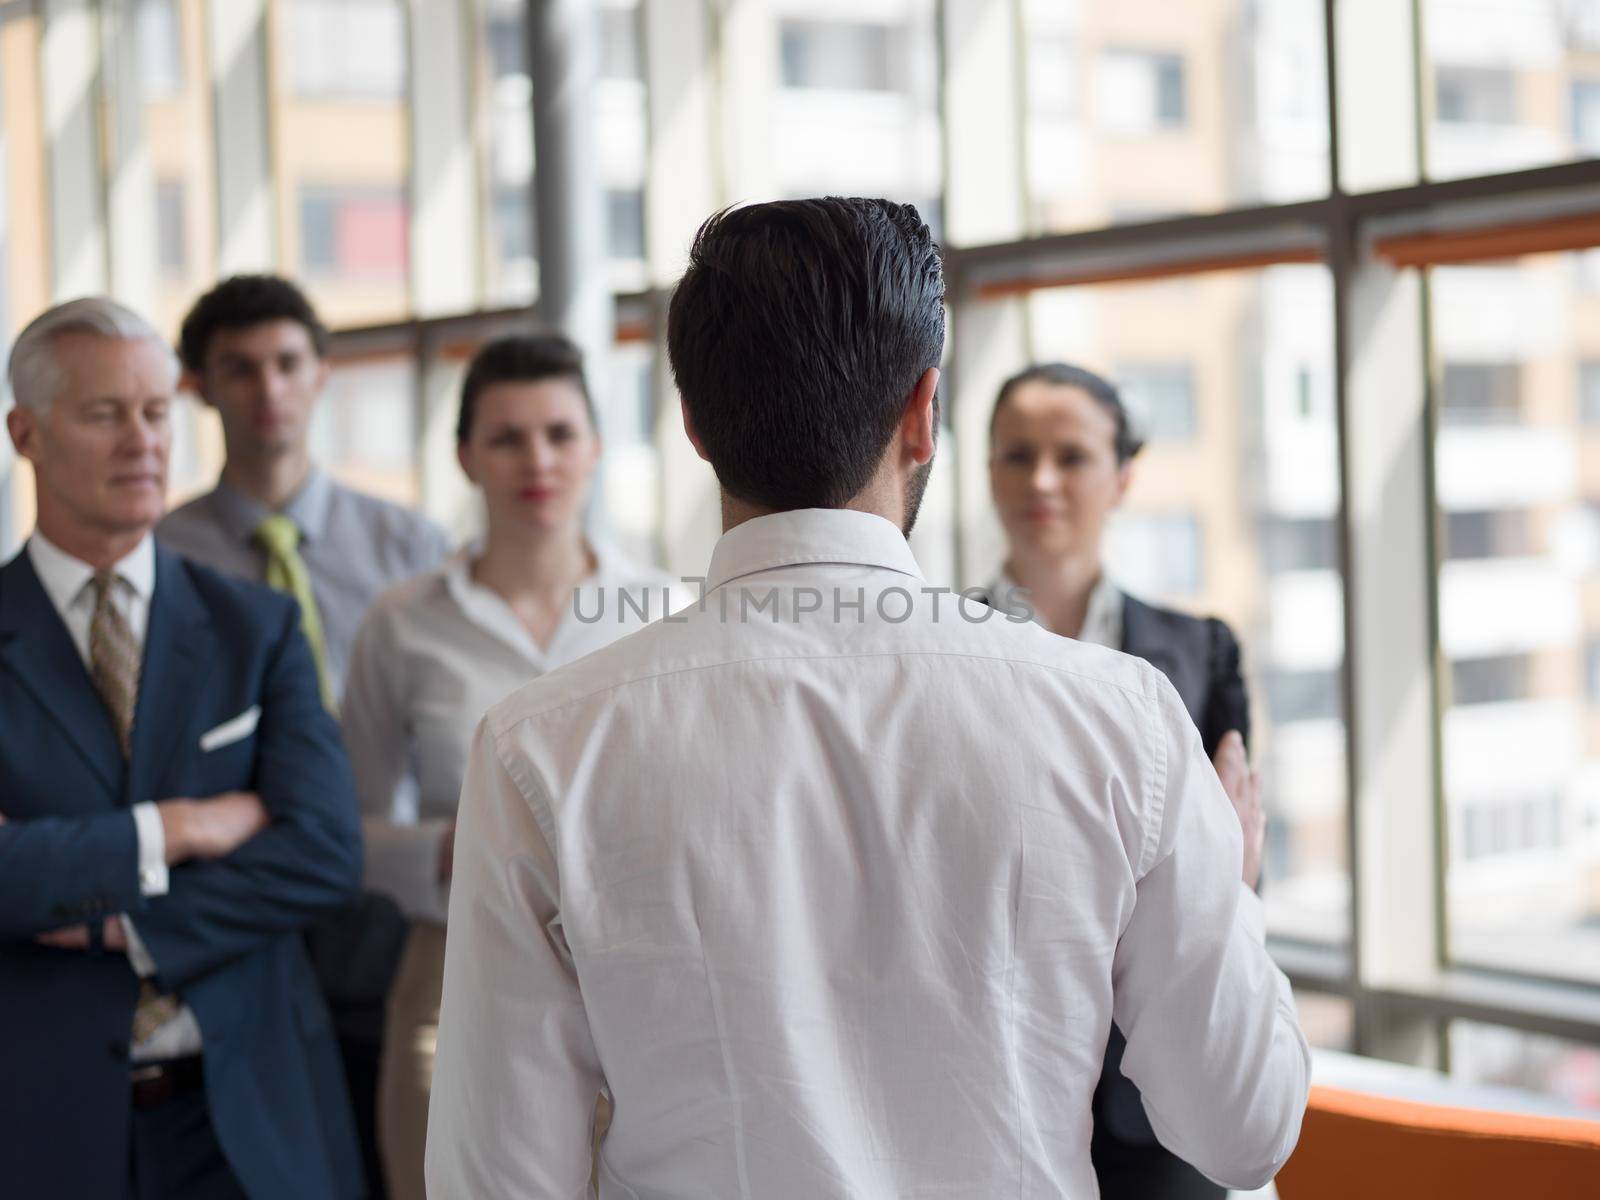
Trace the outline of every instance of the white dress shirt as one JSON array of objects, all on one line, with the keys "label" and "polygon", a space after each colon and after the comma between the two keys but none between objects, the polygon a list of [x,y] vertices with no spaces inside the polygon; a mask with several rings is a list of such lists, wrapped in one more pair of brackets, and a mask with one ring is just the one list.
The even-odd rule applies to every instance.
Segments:
[{"label": "white dress shirt", "polygon": [[812,509],[749,520],[721,537],[700,603],[532,684],[491,709],[475,737],[461,804],[426,1175],[430,1198],[582,1195],[590,1167],[590,1120],[597,1089],[613,1095],[616,1115],[599,1153],[601,1198],[1094,1197],[1090,1106],[1113,1018],[1128,1037],[1124,1065],[1165,1145],[1222,1184],[1250,1188],[1269,1180],[1296,1145],[1311,1067],[1286,980],[1264,952],[1260,902],[1241,884],[1242,832],[1190,719],[1166,678],[1141,660],[1065,638],[924,584],[901,532],[870,513]]},{"label": "white dress shirt", "polygon": [[[1075,640],[1119,650],[1123,647],[1123,610],[1125,595],[1103,571],[1090,594],[1083,626]],[[1020,602],[1028,593],[1002,569],[986,590],[995,606],[1003,611],[1022,611]],[[1042,625],[1036,608],[1032,613],[1032,619]]]},{"label": "white dress shirt", "polygon": [[[34,572],[63,622],[87,669],[91,669],[90,635],[96,597],[92,582],[96,568],[62,551],[36,529],[26,546]],[[116,582],[111,601],[125,621],[136,643],[143,647],[155,585],[154,540],[147,534],[137,547],[115,565]],[[136,830],[140,891],[146,897],[164,896],[169,888],[164,829],[154,801],[132,804],[130,811]],[[178,1015],[133,1049],[130,1056],[135,1061],[152,1061],[200,1052],[200,1028],[190,1009],[183,1006]],[[131,966],[141,978],[153,976],[157,968],[129,918],[120,916]]]},{"label": "white dress shirt", "polygon": [[448,889],[438,872],[443,836],[454,820],[473,731],[489,707],[533,679],[601,647],[669,611],[667,576],[634,564],[598,540],[590,544],[597,564],[556,626],[547,647],[541,648],[502,598],[470,575],[474,549],[455,555],[442,567],[391,589],[375,601],[356,636],[341,714],[342,729],[362,805],[367,887],[392,896],[411,920],[446,921]]}]

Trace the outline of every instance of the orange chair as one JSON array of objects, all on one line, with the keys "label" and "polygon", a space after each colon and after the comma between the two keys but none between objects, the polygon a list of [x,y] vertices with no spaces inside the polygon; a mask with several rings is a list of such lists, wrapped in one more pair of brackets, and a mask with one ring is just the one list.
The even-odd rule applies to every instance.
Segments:
[{"label": "orange chair", "polygon": [[1445,1107],[1315,1085],[1297,1149],[1276,1180],[1280,1200],[1492,1200],[1595,1200],[1600,1197],[1600,1122]]}]

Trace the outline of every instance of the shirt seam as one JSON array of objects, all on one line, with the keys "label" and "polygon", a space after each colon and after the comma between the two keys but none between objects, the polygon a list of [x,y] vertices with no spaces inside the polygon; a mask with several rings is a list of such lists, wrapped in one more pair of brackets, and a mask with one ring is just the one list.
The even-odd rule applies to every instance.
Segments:
[{"label": "shirt seam", "polygon": [[1148,814],[1135,882],[1143,879],[1152,868],[1164,819],[1167,785],[1169,740],[1164,736],[1158,703],[1159,697],[1147,693],[1142,697],[1151,708],[1145,726],[1148,756],[1153,765],[1147,781],[1146,810]]},{"label": "shirt seam", "polygon": [[[771,662],[828,662],[875,658],[930,657],[996,662],[1018,667],[1039,669],[1113,688],[1147,702],[1152,698],[1149,690],[1067,668],[1021,659],[962,651],[930,650],[884,650],[845,654],[760,655],[674,668],[610,683],[496,723],[499,732],[507,733],[525,723],[633,685],[716,668]],[[495,710],[491,710],[488,720],[493,721]]]}]

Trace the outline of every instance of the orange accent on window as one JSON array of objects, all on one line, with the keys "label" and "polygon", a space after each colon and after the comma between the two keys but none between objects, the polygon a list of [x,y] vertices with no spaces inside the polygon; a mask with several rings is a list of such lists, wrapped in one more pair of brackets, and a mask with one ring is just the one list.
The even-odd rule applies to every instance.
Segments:
[{"label": "orange accent on window", "polygon": [[1600,244],[1600,216],[1594,214],[1462,231],[1404,234],[1374,239],[1374,251],[1395,267],[1414,267],[1508,259],[1532,254],[1586,249]]},{"label": "orange accent on window", "polygon": [[979,285],[977,295],[980,300],[993,300],[1025,295],[1040,290],[1062,287],[1173,278],[1212,272],[1255,269],[1284,264],[1324,262],[1324,256],[1320,248],[1307,247],[1209,258],[1200,258],[1145,265],[1070,270]]}]

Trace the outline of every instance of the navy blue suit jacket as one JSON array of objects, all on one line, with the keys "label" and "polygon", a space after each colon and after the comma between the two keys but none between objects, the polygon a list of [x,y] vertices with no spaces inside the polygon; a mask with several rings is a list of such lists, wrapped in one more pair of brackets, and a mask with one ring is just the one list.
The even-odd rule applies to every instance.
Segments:
[{"label": "navy blue suit jacket", "polygon": [[[202,1028],[208,1102],[217,1138],[238,1180],[253,1197],[347,1200],[365,1191],[331,1023],[302,949],[301,929],[356,896],[362,872],[358,807],[336,726],[321,704],[314,667],[293,602],[260,586],[235,581],[158,548],[131,754],[125,763],[108,714],[25,552],[0,569],[0,816],[0,1087],[0,1170],[6,1194],[39,1198],[125,1195],[132,1099],[127,1054],[138,984],[124,954],[43,948],[35,934],[126,912],[157,965],[160,986],[179,992]],[[225,859],[176,865],[167,895],[145,899],[139,888],[133,802],[206,796],[232,790],[256,790],[273,817],[270,827]],[[261,717],[253,735],[207,752],[198,745],[203,733],[259,704]]]}]

